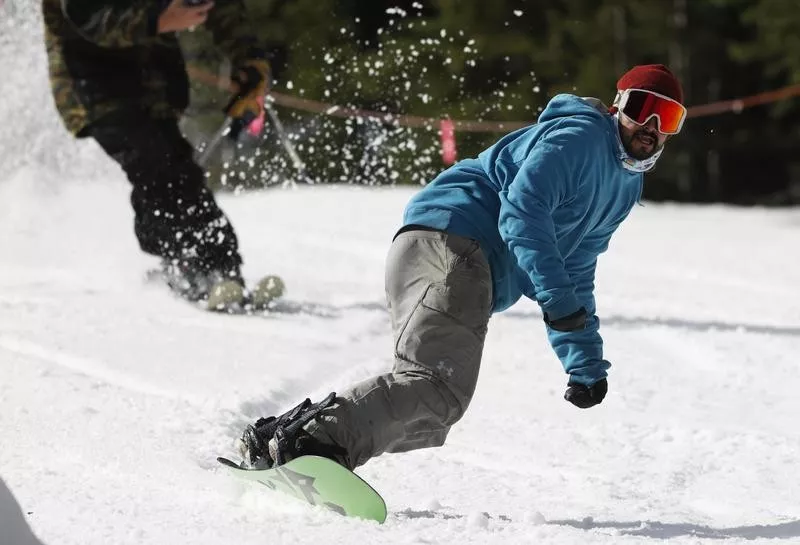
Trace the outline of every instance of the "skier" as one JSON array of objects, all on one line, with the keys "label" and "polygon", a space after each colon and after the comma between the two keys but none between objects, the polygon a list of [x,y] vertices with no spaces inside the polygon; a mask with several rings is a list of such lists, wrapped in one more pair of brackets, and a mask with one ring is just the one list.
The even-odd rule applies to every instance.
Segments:
[{"label": "skier", "polygon": [[192,0],[157,0],[129,3],[98,0],[42,0],[49,68],[53,96],[66,128],[78,138],[92,137],[122,167],[132,185],[131,202],[135,213],[134,230],[142,251],[160,257],[169,286],[192,301],[205,301],[210,309],[225,308],[243,303],[245,295],[237,235],[205,184],[204,172],[193,159],[193,149],[179,131],[178,119],[187,106],[189,95],[188,77],[176,33],[205,23],[234,66],[233,78],[239,89],[225,109],[237,128],[262,114],[261,99],[267,91],[269,69],[264,50],[250,29],[242,0],[217,0],[189,6]]},{"label": "skier", "polygon": [[536,124],[510,133],[473,159],[462,160],[446,170],[412,198],[404,212],[404,223],[392,242],[386,265],[386,290],[394,336],[394,366],[391,372],[368,379],[313,405],[308,399],[280,417],[263,418],[246,428],[240,440],[241,454],[250,467],[273,467],[305,454],[328,457],[351,469],[382,453],[442,446],[451,426],[463,416],[475,389],[490,314],[503,311],[524,295],[540,304],[549,340],[569,377],[564,398],[583,410],[601,403],[606,395],[608,362],[604,359],[593,290],[597,257],[606,250],[611,236],[641,197],[643,174],[654,167],[668,139],[679,132],[686,117],[681,84],[664,65],[637,65],[621,76],[611,109],[595,99],[562,94],[552,98]]}]

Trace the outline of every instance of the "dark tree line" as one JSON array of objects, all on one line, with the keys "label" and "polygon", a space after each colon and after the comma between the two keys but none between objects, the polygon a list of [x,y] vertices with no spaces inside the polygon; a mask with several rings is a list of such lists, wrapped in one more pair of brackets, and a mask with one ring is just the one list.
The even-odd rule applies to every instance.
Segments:
[{"label": "dark tree line", "polygon": [[[457,0],[251,0],[248,4],[272,58],[276,91],[335,104],[400,114],[493,121],[533,121],[551,96],[563,91],[612,101],[617,77],[632,64],[660,62],[668,65],[681,77],[689,106],[748,96],[800,82],[800,7],[795,0],[494,0],[490,2]],[[800,203],[800,101],[797,97],[743,110],[689,119],[683,132],[674,139],[656,171],[647,175],[645,198],[657,200],[777,204]],[[279,112],[307,164],[311,177],[319,181],[372,184],[425,182],[442,169],[436,126],[410,129],[361,119],[342,120],[280,107]],[[293,171],[273,129],[262,142],[243,142],[225,180],[259,185],[280,181]],[[208,134],[220,120],[219,109],[225,93],[195,84],[194,130]],[[185,35],[188,56],[212,71],[219,71],[221,60],[209,45],[207,36],[200,31]],[[459,157],[474,155],[498,137],[500,133],[457,133]]]}]

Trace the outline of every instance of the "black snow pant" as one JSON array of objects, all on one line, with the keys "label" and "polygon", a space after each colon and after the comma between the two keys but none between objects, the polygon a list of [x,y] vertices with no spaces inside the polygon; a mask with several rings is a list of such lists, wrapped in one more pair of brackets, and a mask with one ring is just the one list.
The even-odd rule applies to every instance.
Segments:
[{"label": "black snow pant", "polygon": [[134,229],[141,248],[145,252],[173,262],[179,262],[183,267],[200,272],[218,271],[224,274],[239,276],[242,261],[238,249],[238,241],[232,226],[217,204],[211,191],[206,187],[204,172],[193,160],[193,148],[181,134],[176,120],[156,120],[143,115],[111,115],[94,123],[84,132],[99,143],[106,153],[118,162],[126,174],[132,186],[131,201],[135,214]]}]

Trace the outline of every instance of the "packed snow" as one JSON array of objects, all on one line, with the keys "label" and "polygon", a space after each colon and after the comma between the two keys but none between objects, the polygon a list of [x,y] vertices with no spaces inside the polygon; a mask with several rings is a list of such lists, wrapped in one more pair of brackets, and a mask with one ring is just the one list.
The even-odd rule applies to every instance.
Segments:
[{"label": "packed snow", "polygon": [[[539,308],[526,300],[492,319],[478,388],[470,409],[442,448],[378,457],[357,471],[385,497],[390,514],[385,525],[344,518],[236,480],[216,466],[216,455],[236,456],[232,442],[247,421],[286,409],[308,396],[315,399],[391,366],[391,332],[383,294],[383,260],[407,199],[419,188],[372,188],[316,186],[219,196],[240,236],[248,281],[270,272],[284,276],[288,289],[285,300],[266,316],[227,316],[199,311],[145,278],[157,261],[139,252],[132,232],[127,183],[119,170],[96,180],[30,167],[0,178],[0,474],[26,515],[1,520],[2,526],[28,524],[46,544],[469,543],[644,543],[666,539],[679,544],[777,538],[800,543],[799,410],[800,301],[796,250],[800,245],[799,211],[646,204],[635,209],[600,261],[596,290],[608,358],[612,361],[609,395],[601,406],[582,411],[562,400],[566,377],[546,341]],[[83,157],[101,164],[106,160],[95,144],[87,142]]]}]

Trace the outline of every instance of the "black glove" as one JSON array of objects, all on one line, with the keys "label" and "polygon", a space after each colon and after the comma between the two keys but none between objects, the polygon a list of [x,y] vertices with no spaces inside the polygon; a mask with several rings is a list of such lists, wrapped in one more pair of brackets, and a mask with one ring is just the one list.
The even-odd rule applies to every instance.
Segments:
[{"label": "black glove", "polygon": [[567,401],[580,408],[585,409],[601,403],[607,393],[608,387],[607,380],[604,378],[599,381],[590,387],[576,383],[569,383],[566,391],[564,397]]},{"label": "black glove", "polygon": [[587,310],[582,306],[578,311],[564,317],[552,320],[547,313],[544,313],[543,317],[546,324],[553,330],[565,332],[574,331],[584,329],[587,317]]}]

